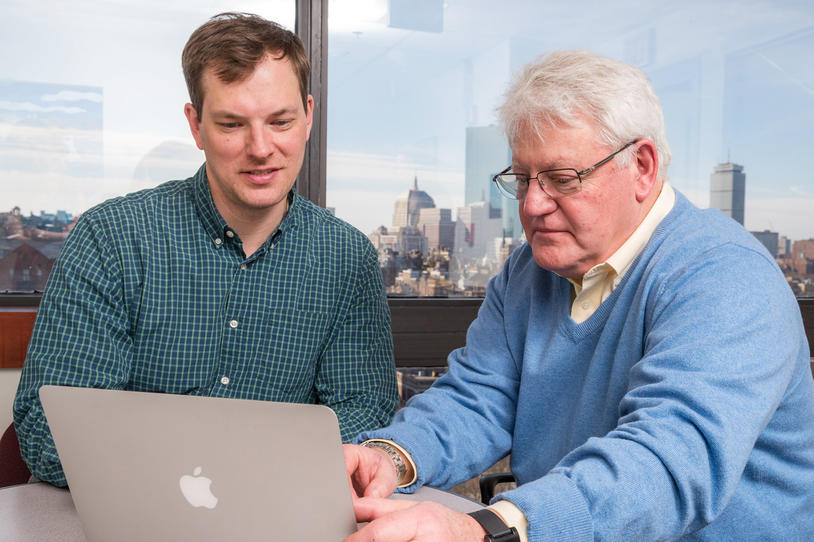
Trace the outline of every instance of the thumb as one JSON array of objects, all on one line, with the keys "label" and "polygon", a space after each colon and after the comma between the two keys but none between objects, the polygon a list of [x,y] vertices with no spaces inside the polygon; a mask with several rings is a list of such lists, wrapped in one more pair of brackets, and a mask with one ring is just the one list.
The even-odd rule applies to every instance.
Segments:
[{"label": "thumb", "polygon": [[376,497],[385,498],[390,496],[393,492],[384,481],[379,476],[373,479],[364,492],[364,497]]}]

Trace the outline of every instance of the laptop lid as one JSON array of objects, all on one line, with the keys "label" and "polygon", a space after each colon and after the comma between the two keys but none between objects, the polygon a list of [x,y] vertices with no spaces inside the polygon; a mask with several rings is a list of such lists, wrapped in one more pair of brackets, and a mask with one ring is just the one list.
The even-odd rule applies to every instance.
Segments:
[{"label": "laptop lid", "polygon": [[295,540],[307,542],[339,541],[356,530],[336,413],[325,406],[43,385],[39,394],[87,541],[152,541]]}]

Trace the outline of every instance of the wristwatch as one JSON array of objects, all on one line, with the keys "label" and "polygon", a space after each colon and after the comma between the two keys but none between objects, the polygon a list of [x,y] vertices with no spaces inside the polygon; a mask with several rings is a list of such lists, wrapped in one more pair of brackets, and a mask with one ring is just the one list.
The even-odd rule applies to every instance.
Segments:
[{"label": "wristwatch", "polygon": [[484,508],[467,514],[472,517],[485,529],[487,533],[484,537],[484,542],[520,542],[520,538],[516,528],[507,526],[497,514],[488,508]]},{"label": "wristwatch", "polygon": [[361,446],[371,448],[373,447],[381,449],[389,455],[397,471],[397,483],[400,485],[405,482],[407,467],[401,456],[396,448],[386,442],[379,440],[368,440],[361,443]]}]

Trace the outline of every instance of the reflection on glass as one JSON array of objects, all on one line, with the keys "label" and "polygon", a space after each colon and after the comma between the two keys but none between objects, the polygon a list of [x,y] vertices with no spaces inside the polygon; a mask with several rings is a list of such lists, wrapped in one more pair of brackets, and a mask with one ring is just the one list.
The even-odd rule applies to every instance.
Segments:
[{"label": "reflection on glass", "polygon": [[663,105],[673,157],[670,173],[671,184],[701,207],[718,206],[754,233],[777,259],[796,295],[814,296],[814,173],[800,164],[814,146],[814,67],[809,58],[814,46],[814,3],[798,0],[738,3],[720,0],[646,5],[630,0],[613,3],[579,0],[562,4],[511,0],[497,4],[485,1],[334,0],[329,8],[329,49],[327,201],[337,215],[367,233],[379,251],[382,270],[390,295],[482,295],[486,284],[512,250],[524,241],[515,203],[501,197],[490,178],[511,163],[511,153],[497,124],[496,108],[514,72],[537,55],[556,49],[589,49],[637,65],[650,76]]},{"label": "reflection on glass", "polygon": [[0,55],[0,219],[0,293],[42,291],[54,261],[75,220],[85,209],[110,197],[151,187],[168,180],[190,177],[205,160],[190,135],[182,109],[188,98],[180,63],[181,49],[192,31],[211,16],[224,11],[252,11],[294,29],[295,5],[293,0],[242,0],[238,2],[159,2],[155,0],[86,0],[75,2],[4,0],[0,28],[0,50],[14,54]]}]

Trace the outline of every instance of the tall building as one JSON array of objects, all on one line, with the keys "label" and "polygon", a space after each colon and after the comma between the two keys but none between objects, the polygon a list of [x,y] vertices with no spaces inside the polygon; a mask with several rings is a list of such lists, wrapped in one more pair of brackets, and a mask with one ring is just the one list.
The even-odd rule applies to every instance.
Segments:
[{"label": "tall building", "polygon": [[427,245],[429,249],[446,249],[451,251],[453,249],[455,224],[452,220],[452,214],[451,209],[433,208],[420,208],[416,226],[423,234],[427,239]]},{"label": "tall building", "polygon": [[465,205],[481,201],[488,203],[490,219],[501,218],[503,222],[502,235],[518,239],[522,232],[519,219],[517,202],[502,196],[492,180],[493,176],[511,163],[511,150],[501,128],[495,125],[487,126],[471,126],[466,128],[465,198]]},{"label": "tall building", "polygon": [[745,176],[743,166],[730,162],[716,166],[710,178],[710,206],[719,209],[742,225],[744,224],[745,193]]},{"label": "tall building", "polygon": [[792,267],[799,273],[803,275],[814,275],[814,239],[802,240],[794,241],[792,245],[791,254]]},{"label": "tall building", "polygon": [[784,236],[779,236],[778,241],[778,256],[787,256],[791,251],[791,240]]},{"label": "tall building", "polygon": [[780,253],[779,248],[779,239],[780,237],[778,233],[767,230],[755,231],[751,232],[767,249],[773,257],[777,257]]},{"label": "tall building", "polygon": [[457,218],[455,226],[454,254],[461,262],[470,262],[479,261],[487,257],[493,258],[494,252],[494,240],[502,237],[502,220],[498,218],[490,218],[487,202],[478,201],[457,209]]},{"label": "tall building", "polygon": [[416,176],[413,188],[401,194],[395,202],[393,220],[392,225],[397,227],[412,226],[416,226],[420,209],[425,208],[435,208],[434,200],[425,192],[418,189],[417,180]]}]

